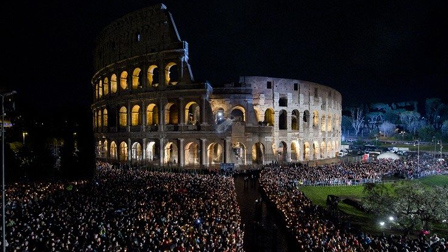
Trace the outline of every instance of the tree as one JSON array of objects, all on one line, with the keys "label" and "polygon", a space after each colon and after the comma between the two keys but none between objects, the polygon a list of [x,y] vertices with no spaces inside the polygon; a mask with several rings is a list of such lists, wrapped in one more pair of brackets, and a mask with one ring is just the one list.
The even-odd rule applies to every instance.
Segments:
[{"label": "tree", "polygon": [[440,116],[441,111],[445,105],[442,103],[441,99],[437,98],[430,98],[425,100],[425,112],[429,122],[432,125],[437,129],[439,124]]},{"label": "tree", "polygon": [[387,121],[384,121],[379,127],[380,131],[383,132],[386,137],[388,137],[395,133],[396,125]]},{"label": "tree", "polygon": [[401,113],[400,114],[400,119],[404,127],[410,132],[414,135],[415,135],[420,125],[420,113],[413,111],[405,111]]},{"label": "tree", "polygon": [[346,133],[352,128],[352,121],[350,117],[343,115],[342,117],[341,128],[343,132],[345,132],[346,135],[350,135]]},{"label": "tree", "polygon": [[351,112],[352,126],[353,127],[355,131],[355,135],[358,136],[360,130],[363,125],[364,120],[363,109],[360,107],[356,107],[358,108],[353,108],[349,111]]},{"label": "tree", "polygon": [[447,137],[448,135],[448,120],[445,120],[442,125],[441,129],[442,135],[443,136]]},{"label": "tree", "polygon": [[435,223],[440,223],[448,218],[448,186],[440,187],[442,186],[428,187],[417,181],[418,182],[404,182],[393,184],[390,188],[383,184],[368,184],[364,185],[364,190],[365,196],[362,203],[365,209],[381,217],[391,216],[395,217],[394,225],[406,235],[413,231],[419,230],[423,228],[428,229]]}]

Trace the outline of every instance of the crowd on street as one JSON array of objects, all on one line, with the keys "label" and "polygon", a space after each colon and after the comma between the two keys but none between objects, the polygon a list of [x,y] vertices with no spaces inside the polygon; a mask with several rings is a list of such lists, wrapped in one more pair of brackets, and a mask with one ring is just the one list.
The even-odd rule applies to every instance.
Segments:
[{"label": "crowd on street", "polygon": [[186,173],[177,173],[155,172],[132,169],[116,169],[105,166],[100,166],[93,181],[80,181],[74,182],[62,181],[22,183],[9,186],[7,192],[6,223],[6,241],[7,251],[27,252],[32,251],[87,251],[91,252],[108,251],[229,251],[242,251],[244,232],[241,225],[240,213],[236,198],[234,182],[232,177],[217,175],[201,175]]},{"label": "crowd on street", "polygon": [[[327,208],[315,205],[299,189],[298,184],[309,182],[321,185],[329,185],[336,181],[348,181],[352,179],[380,179],[383,175],[398,174],[411,174],[416,172],[417,160],[409,159],[405,162],[399,160],[395,161],[387,159],[374,162],[367,162],[328,164],[311,167],[297,167],[296,164],[283,165],[278,164],[267,166],[261,171],[259,181],[269,201],[273,203],[282,214],[287,230],[294,236],[298,243],[301,251],[436,251],[448,251],[448,242],[434,234],[429,238],[422,235],[415,239],[404,236],[375,236],[361,232],[354,232],[344,225],[350,222],[337,220]],[[447,172],[446,164],[427,161],[423,161],[419,167],[420,173],[433,174],[442,174]]]},{"label": "crowd on street", "polygon": [[[9,185],[7,189],[6,206],[6,241],[7,251],[27,252],[32,251],[85,251],[89,252],[112,251],[219,251],[230,252],[243,251],[244,228],[242,224],[233,177],[217,173],[207,174],[163,172],[129,168],[115,168],[106,163],[99,163],[94,178],[89,180],[67,181],[63,180],[33,181]],[[447,164],[409,157],[406,161],[381,160],[367,162],[323,164],[314,167],[274,163],[262,168],[259,183],[268,199],[282,214],[286,227],[298,243],[301,251],[430,251],[447,251],[448,245],[444,239],[433,235],[430,240],[423,235],[416,239],[399,236],[375,236],[365,233],[354,233],[336,221],[327,209],[313,204],[299,189],[299,184],[318,185],[349,184],[353,181],[381,181],[383,176],[397,175],[409,178],[424,175],[447,173]]]}]

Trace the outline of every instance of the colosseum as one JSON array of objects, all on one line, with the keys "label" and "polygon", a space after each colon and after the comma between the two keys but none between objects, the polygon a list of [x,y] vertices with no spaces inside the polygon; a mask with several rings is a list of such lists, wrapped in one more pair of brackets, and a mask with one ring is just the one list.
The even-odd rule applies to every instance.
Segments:
[{"label": "colosseum", "polygon": [[172,16],[164,4],[158,4],[126,15],[107,26],[99,35],[96,41],[94,55],[94,74],[91,81],[94,97],[92,105],[93,121],[97,160],[130,165],[189,168],[216,168],[223,164],[231,164],[237,169],[276,162],[305,162],[333,158],[339,149],[341,138],[341,112],[342,98],[339,92],[330,87],[306,81],[258,76],[241,76],[238,82],[213,87],[207,82],[195,82],[189,62],[188,42],[181,40]]}]

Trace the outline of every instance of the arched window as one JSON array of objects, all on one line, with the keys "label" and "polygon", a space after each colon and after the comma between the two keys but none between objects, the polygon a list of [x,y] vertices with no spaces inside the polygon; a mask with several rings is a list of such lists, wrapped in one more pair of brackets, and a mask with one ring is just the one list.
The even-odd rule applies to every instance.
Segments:
[{"label": "arched window", "polygon": [[111,77],[111,91],[112,93],[116,93],[117,91],[117,77],[114,73]]},{"label": "arched window", "polygon": [[98,127],[102,127],[102,112],[100,109],[98,112],[98,118],[97,119],[98,123]]},{"label": "arched window", "polygon": [[121,74],[120,79],[120,84],[121,90],[126,90],[127,88],[127,81],[128,73],[125,71],[124,70]]},{"label": "arched window", "polygon": [[286,130],[287,128],[287,114],[286,110],[281,110],[279,114],[279,129],[282,130]]},{"label": "arched window", "polygon": [[133,72],[132,79],[132,89],[134,90],[138,88],[140,86],[141,86],[140,80],[140,76],[141,70],[140,68],[135,68]]},{"label": "arched window", "polygon": [[95,98],[98,99],[99,97],[99,84],[96,84],[95,87]]},{"label": "arched window", "polygon": [[106,127],[108,126],[108,118],[107,109],[104,109],[103,112],[103,126]]},{"label": "arched window", "polygon": [[132,126],[136,126],[141,125],[141,112],[140,107],[139,105],[135,105],[132,109],[131,120],[131,124]]},{"label": "arched window", "polygon": [[274,126],[274,121],[275,121],[274,117],[274,113],[273,109],[270,108],[265,111],[265,122],[267,126]]},{"label": "arched window", "polygon": [[104,83],[103,87],[104,93],[105,96],[109,94],[109,82],[107,77],[105,78],[104,79]]},{"label": "arched window", "polygon": [[123,142],[120,143],[120,157],[119,155],[120,161],[127,161],[128,159],[128,152],[127,143],[123,141]]},{"label": "arched window", "polygon": [[115,142],[113,141],[112,140],[110,147],[110,158],[113,159],[117,159],[117,146]]},{"label": "arched window", "polygon": [[156,65],[152,65],[150,66],[149,67],[147,73],[148,82],[150,87],[154,86],[154,87],[158,86],[159,79],[158,68]]},{"label": "arched window", "polygon": [[317,111],[314,111],[313,114],[313,128],[317,128],[319,124],[319,115]]},{"label": "arched window", "polygon": [[131,156],[133,161],[141,161],[142,159],[143,153],[141,144],[137,142],[136,142],[132,145]]},{"label": "arched window", "polygon": [[[172,67],[176,66],[176,63],[172,62],[171,62],[167,64],[165,68],[165,75],[166,85],[175,85],[178,83],[178,79],[176,79],[177,74],[177,70]],[[171,71],[172,70],[174,71]]]},{"label": "arched window", "polygon": [[97,119],[98,121],[98,113],[96,110],[94,113],[93,125],[94,123],[94,128],[97,128],[98,124]]},{"label": "arched window", "polygon": [[119,113],[119,125],[123,127],[127,126],[127,111],[126,106],[125,108],[124,106],[120,108]]},{"label": "arched window", "polygon": [[149,104],[147,108],[146,109],[146,125],[152,125],[159,124],[159,110],[155,104],[153,103],[154,104]]},{"label": "arched window", "polygon": [[103,94],[103,84],[101,79],[99,82],[99,86],[98,89],[99,95],[98,93],[99,98],[101,98]]}]

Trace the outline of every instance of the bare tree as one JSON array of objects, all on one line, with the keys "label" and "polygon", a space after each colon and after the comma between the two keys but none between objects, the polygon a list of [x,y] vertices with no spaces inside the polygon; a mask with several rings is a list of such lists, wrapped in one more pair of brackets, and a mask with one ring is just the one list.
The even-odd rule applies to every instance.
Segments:
[{"label": "bare tree", "polygon": [[410,132],[414,135],[415,135],[417,131],[420,127],[421,126],[420,119],[420,113],[413,111],[405,111],[401,113],[400,114],[400,119],[404,127]]},{"label": "bare tree", "polygon": [[352,127],[353,127],[355,131],[355,135],[358,136],[360,130],[363,125],[364,121],[363,109],[360,107],[356,107],[358,108],[353,108],[349,111],[351,111]]},{"label": "bare tree", "polygon": [[383,132],[386,137],[390,136],[395,132],[396,126],[396,125],[387,121],[384,121],[379,127],[380,131]]}]

